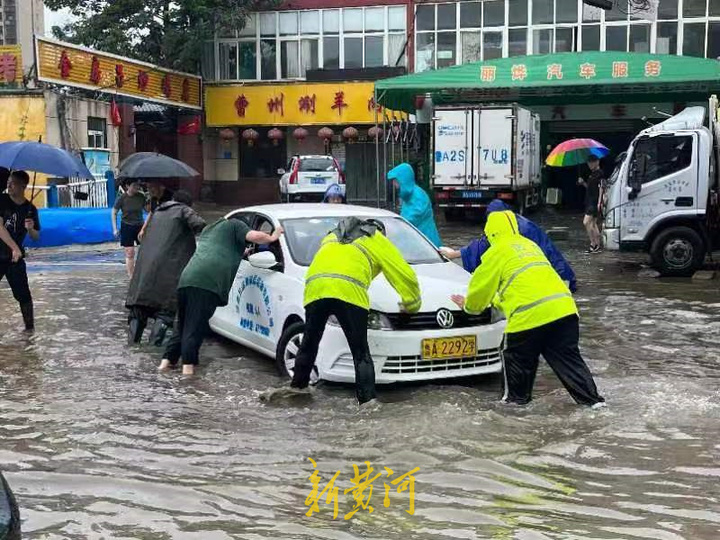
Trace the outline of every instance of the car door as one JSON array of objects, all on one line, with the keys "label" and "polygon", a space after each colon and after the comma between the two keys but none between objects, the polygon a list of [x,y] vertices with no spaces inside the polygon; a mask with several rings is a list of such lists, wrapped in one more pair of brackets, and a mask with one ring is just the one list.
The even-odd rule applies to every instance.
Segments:
[{"label": "car door", "polygon": [[[270,352],[274,352],[282,331],[283,314],[278,312],[281,306],[281,301],[289,286],[289,280],[284,273],[284,256],[281,244],[279,240],[271,245],[263,246],[249,245],[251,254],[266,250],[272,252],[278,262],[274,269],[269,269],[253,267],[247,259],[243,260],[234,287],[234,293],[231,300],[239,329],[244,339],[253,343]],[[276,226],[268,215],[256,214],[253,225],[253,229],[271,234]]]},{"label": "car door", "polygon": [[658,134],[639,138],[635,143],[628,172],[627,189],[623,197],[627,197],[627,203],[623,205],[621,216],[621,240],[625,242],[630,241],[644,241],[655,223],[671,212],[692,210],[698,203],[695,191],[698,164],[697,151],[697,134],[679,132]]}]

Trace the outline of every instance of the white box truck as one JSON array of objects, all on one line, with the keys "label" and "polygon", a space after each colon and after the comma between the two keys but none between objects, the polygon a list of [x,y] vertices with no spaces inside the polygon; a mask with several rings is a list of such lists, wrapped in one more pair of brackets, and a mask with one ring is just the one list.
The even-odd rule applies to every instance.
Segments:
[{"label": "white box truck", "polygon": [[433,113],[432,175],[431,184],[437,205],[444,210],[447,218],[452,219],[468,209],[483,208],[495,198],[501,198],[521,212],[540,203],[540,116],[523,107],[513,105],[437,107]]},{"label": "white box truck", "polygon": [[720,243],[720,218],[718,166],[719,155],[718,100],[712,95],[709,104],[709,123],[705,122],[705,107],[690,107],[658,124],[642,131],[633,141],[627,151],[618,158],[616,169],[609,179],[604,204],[604,236],[606,249],[628,251],[644,251],[649,253],[653,266],[664,275],[685,276],[691,275],[704,264],[706,254],[717,248]]}]

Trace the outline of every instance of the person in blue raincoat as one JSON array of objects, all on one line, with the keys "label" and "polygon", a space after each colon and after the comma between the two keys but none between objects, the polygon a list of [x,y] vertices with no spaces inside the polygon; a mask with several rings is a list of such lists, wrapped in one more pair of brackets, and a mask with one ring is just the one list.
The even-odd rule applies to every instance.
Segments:
[{"label": "person in blue raincoat", "polygon": [[331,184],[327,189],[323,198],[323,203],[340,204],[346,204],[346,199],[345,192],[339,184]]},{"label": "person in blue raincoat", "polygon": [[[543,230],[529,219],[516,214],[520,235],[532,241],[539,246],[562,280],[566,281],[572,293],[576,292],[577,286],[575,273],[568,262]],[[484,234],[481,238],[473,240],[470,244],[458,250],[444,247],[439,250],[447,257],[451,259],[461,258],[465,270],[471,273],[480,265],[483,254],[489,249],[490,244]],[[510,206],[499,200],[494,200],[487,207],[486,214],[488,215],[494,212],[510,210]]]},{"label": "person in blue raincoat", "polygon": [[413,225],[421,232],[438,248],[442,245],[439,233],[434,220],[432,204],[428,195],[421,187],[417,186],[413,169],[409,163],[402,163],[391,170],[386,178],[394,183],[399,192],[399,196],[401,200],[401,208],[400,215]]}]

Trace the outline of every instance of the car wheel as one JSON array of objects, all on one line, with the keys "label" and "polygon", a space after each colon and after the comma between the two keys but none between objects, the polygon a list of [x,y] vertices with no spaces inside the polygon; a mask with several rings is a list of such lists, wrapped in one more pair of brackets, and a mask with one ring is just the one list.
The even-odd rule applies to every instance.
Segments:
[{"label": "car wheel", "polygon": [[[303,335],[305,326],[303,322],[297,322],[289,325],[283,333],[277,347],[276,356],[276,367],[280,376],[292,378],[294,373],[294,368],[297,355],[299,350]],[[310,385],[316,385],[319,381],[319,374],[316,366],[314,366],[310,376]]]},{"label": "car wheel", "polygon": [[703,240],[693,228],[679,226],[681,227],[672,227],[660,233],[653,242],[650,252],[653,265],[663,276],[690,276],[701,267],[705,259],[706,251]]}]

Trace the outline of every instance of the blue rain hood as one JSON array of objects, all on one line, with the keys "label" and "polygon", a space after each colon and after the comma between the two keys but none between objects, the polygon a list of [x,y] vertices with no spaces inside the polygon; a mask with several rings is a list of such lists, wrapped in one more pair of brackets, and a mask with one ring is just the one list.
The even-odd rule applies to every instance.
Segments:
[{"label": "blue rain hood", "polygon": [[387,177],[389,181],[397,180],[399,187],[399,196],[402,202],[400,215],[422,232],[436,247],[440,247],[442,243],[434,219],[432,204],[428,195],[422,188],[416,185],[413,168],[407,163],[403,163],[390,170]]},{"label": "blue rain hood", "polygon": [[489,203],[486,209],[486,215],[493,212],[510,210],[510,207],[505,203],[499,199],[495,199]]},{"label": "blue rain hood", "polygon": [[338,184],[332,184],[327,188],[322,202],[327,203],[330,197],[340,197],[345,204],[346,202],[346,198],[340,185]]}]

